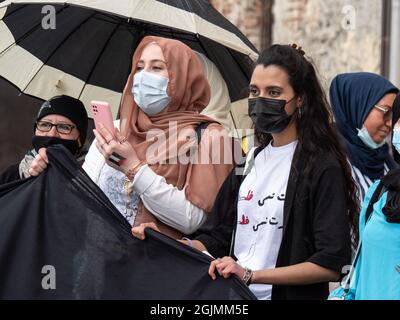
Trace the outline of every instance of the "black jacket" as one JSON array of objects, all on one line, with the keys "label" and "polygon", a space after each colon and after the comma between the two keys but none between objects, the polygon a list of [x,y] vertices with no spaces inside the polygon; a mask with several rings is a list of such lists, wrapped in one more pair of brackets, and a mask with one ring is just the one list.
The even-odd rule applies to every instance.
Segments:
[{"label": "black jacket", "polygon": [[[315,166],[309,175],[305,176],[297,169],[291,168],[284,206],[284,224],[282,241],[278,256],[276,267],[284,267],[306,262],[311,262],[318,265],[342,273],[342,268],[351,263],[351,251],[349,221],[347,213],[344,173],[338,161],[334,155],[327,153],[319,156]],[[202,242],[214,257],[233,256],[234,232],[238,221],[237,208],[239,188],[245,176],[235,174],[244,166],[240,166],[233,170],[224,183],[218,195],[210,217],[197,234],[196,239]],[[318,284],[301,286],[273,286],[272,293],[272,300],[327,299],[329,292],[327,282]],[[256,156],[262,149],[260,148],[256,152]],[[302,167],[300,162],[298,168]],[[297,176],[296,172],[300,172]]]}]

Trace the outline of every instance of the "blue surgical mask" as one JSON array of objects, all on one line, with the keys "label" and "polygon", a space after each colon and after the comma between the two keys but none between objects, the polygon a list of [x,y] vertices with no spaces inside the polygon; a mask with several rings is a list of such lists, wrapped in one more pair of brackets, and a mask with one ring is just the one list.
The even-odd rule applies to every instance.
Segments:
[{"label": "blue surgical mask", "polygon": [[159,113],[168,106],[171,100],[167,93],[168,83],[169,85],[169,79],[164,77],[155,75],[144,71],[142,71],[135,74],[133,83],[132,92],[136,103],[140,108],[144,112],[148,115],[155,115]]},{"label": "blue surgical mask", "polygon": [[372,149],[377,149],[381,147],[386,144],[386,139],[382,142],[378,144],[372,139],[366,127],[364,127],[360,130],[361,129],[357,129],[358,131],[358,136],[362,141],[365,145]]},{"label": "blue surgical mask", "polygon": [[393,134],[392,143],[395,148],[400,155],[400,128],[398,129],[394,129]]}]

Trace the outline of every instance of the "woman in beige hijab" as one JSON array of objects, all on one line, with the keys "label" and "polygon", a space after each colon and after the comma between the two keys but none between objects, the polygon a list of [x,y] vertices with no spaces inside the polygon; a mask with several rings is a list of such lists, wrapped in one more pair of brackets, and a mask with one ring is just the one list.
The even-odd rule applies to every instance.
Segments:
[{"label": "woman in beige hijab", "polygon": [[[113,134],[103,127],[95,131],[96,138],[86,159],[84,168],[107,195],[118,209],[133,226],[139,225],[144,222],[156,222],[161,232],[175,237],[193,233],[204,223],[212,207],[219,189],[233,167],[231,143],[222,125],[201,113],[210,102],[210,88],[201,61],[191,49],[179,41],[155,37],[145,37],[139,45],[133,57],[132,70],[123,94],[120,128]],[[201,135],[196,135],[196,129],[201,128],[205,122],[208,126]]]}]

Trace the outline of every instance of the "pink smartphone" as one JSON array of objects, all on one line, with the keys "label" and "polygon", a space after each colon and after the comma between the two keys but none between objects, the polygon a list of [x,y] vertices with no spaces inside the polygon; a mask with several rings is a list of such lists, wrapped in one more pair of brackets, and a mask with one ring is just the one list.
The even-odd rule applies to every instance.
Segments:
[{"label": "pink smartphone", "polygon": [[115,129],[114,127],[112,114],[110,104],[106,102],[100,101],[91,101],[90,103],[92,107],[92,112],[95,125],[95,126],[98,131],[98,124],[101,123],[105,127],[115,136]]}]

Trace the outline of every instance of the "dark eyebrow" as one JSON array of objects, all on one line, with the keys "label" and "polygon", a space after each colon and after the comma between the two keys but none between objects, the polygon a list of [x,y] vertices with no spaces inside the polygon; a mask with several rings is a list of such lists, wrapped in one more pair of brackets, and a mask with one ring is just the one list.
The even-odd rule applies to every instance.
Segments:
[{"label": "dark eyebrow", "polygon": [[273,86],[271,86],[265,87],[269,90],[276,89],[283,90],[283,88],[279,86],[275,85]]},{"label": "dark eyebrow", "polygon": [[[275,89],[283,90],[283,88],[275,85],[271,86],[267,86],[266,89],[270,90]],[[258,88],[256,85],[252,84],[250,84],[249,87],[252,88]]]}]

